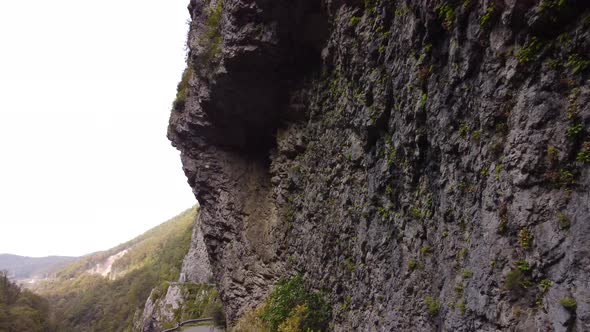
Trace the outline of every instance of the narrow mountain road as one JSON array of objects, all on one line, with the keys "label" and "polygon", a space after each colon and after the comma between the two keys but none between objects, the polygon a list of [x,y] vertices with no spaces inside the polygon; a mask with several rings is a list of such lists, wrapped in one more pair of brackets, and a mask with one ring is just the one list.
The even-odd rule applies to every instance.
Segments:
[{"label": "narrow mountain road", "polygon": [[224,331],[213,326],[193,326],[191,327],[186,327],[181,330],[183,332],[222,332]]},{"label": "narrow mountain road", "polygon": [[223,332],[226,330],[218,328],[213,325],[211,325],[213,320],[212,318],[198,318],[200,319],[195,319],[184,321],[179,323],[176,327],[165,330],[162,332],[171,332],[175,331],[188,332]]}]

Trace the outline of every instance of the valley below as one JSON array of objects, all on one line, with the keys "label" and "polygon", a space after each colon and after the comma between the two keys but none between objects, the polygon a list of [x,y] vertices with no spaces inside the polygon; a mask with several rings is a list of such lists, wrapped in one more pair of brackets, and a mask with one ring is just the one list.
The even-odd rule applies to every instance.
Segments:
[{"label": "valley below", "polygon": [[[91,254],[78,258],[66,258],[62,259],[46,258],[33,259],[10,256],[12,265],[7,263],[4,268],[9,271],[4,280],[5,289],[0,299],[8,303],[0,303],[0,331],[46,332],[87,331],[126,331],[159,332],[186,320],[217,315],[217,324],[224,324],[221,305],[215,287],[210,284],[211,274],[208,259],[196,248],[201,245],[197,224],[198,207],[194,207],[174,218],[130,241],[108,250]],[[10,292],[35,298],[40,304],[27,309],[30,314],[22,315],[10,307],[23,308],[18,299],[11,299]],[[26,261],[29,268],[24,272],[21,261]],[[29,277],[37,275],[40,268],[44,272],[43,277]],[[7,306],[9,308],[4,317],[1,310]],[[30,264],[31,260],[43,264]],[[18,280],[10,276],[21,276]]]}]

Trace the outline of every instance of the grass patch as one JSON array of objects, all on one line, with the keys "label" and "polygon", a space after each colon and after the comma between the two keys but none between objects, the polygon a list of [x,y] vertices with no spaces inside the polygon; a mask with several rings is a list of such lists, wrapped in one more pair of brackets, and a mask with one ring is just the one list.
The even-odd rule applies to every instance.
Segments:
[{"label": "grass patch", "polygon": [[524,273],[525,273],[530,271],[530,267],[529,263],[524,260],[519,260],[515,262],[517,269]]},{"label": "grass patch", "polygon": [[187,99],[188,95],[189,82],[193,75],[193,71],[191,67],[188,67],[184,70],[181,81],[177,84],[177,92],[176,97],[173,103],[173,110],[181,112],[185,109]]},{"label": "grass patch", "polygon": [[462,123],[459,128],[459,133],[460,137],[466,137],[468,134],[470,130],[469,125],[465,123]]},{"label": "grass patch", "polygon": [[577,308],[577,304],[576,300],[570,297],[566,297],[562,299],[561,299],[559,303],[565,308],[568,310],[573,311]]},{"label": "grass patch", "polygon": [[473,276],[473,272],[469,270],[463,270],[462,275],[463,279],[467,279],[472,277]]},{"label": "grass patch", "polygon": [[547,279],[543,279],[539,284],[539,289],[542,294],[546,294],[552,285],[552,283],[551,281]]},{"label": "grass patch", "polygon": [[521,229],[518,234],[518,242],[522,249],[526,250],[530,249],[532,240],[533,238],[532,234],[526,229]]},{"label": "grass patch", "polygon": [[568,230],[571,226],[571,221],[568,216],[563,213],[558,213],[557,216],[559,227],[562,230]]},{"label": "grass patch", "polygon": [[512,291],[516,291],[521,289],[526,288],[524,283],[526,279],[523,273],[520,269],[517,268],[512,270],[512,271],[508,273],[505,279],[504,284],[505,289]]},{"label": "grass patch", "polygon": [[428,296],[429,297],[424,298],[424,303],[426,306],[427,311],[430,316],[435,316],[439,313],[440,309],[440,302],[432,297]]},{"label": "grass patch", "polygon": [[217,2],[216,6],[210,10],[204,24],[205,30],[198,43],[203,47],[203,51],[199,57],[199,64],[207,66],[211,65],[216,57],[220,54],[222,42],[221,30],[222,12],[224,3],[222,0]]}]

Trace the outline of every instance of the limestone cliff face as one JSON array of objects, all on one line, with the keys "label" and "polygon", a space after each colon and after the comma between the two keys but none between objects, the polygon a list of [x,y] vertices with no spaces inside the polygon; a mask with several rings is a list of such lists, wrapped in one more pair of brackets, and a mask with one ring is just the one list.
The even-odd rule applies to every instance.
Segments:
[{"label": "limestone cliff face", "polygon": [[171,116],[168,137],[181,152],[184,171],[201,205],[202,230],[214,276],[231,322],[263,300],[279,277],[301,272],[311,288],[323,291],[333,306],[333,330],[494,331],[499,330],[590,331],[590,197],[588,192],[590,155],[590,33],[589,2],[579,0],[505,1],[269,0],[192,0],[189,7],[192,18],[187,69]]},{"label": "limestone cliff face", "polygon": [[190,247],[186,256],[184,257],[179,280],[180,283],[206,284],[211,282],[212,276],[211,268],[203,237],[199,215],[197,215],[197,219],[193,228]]}]

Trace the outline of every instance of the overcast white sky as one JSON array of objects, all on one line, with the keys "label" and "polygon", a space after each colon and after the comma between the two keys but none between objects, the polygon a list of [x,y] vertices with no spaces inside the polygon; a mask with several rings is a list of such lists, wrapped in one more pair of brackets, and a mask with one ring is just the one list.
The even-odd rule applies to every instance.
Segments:
[{"label": "overcast white sky", "polygon": [[1,0],[0,5],[0,252],[34,256],[57,255],[79,255],[106,249],[130,239],[176,215],[196,202],[184,177],[177,152],[169,143],[165,135],[171,103],[184,66],[184,44],[186,36],[188,15],[186,8],[189,0],[12,0]]}]

